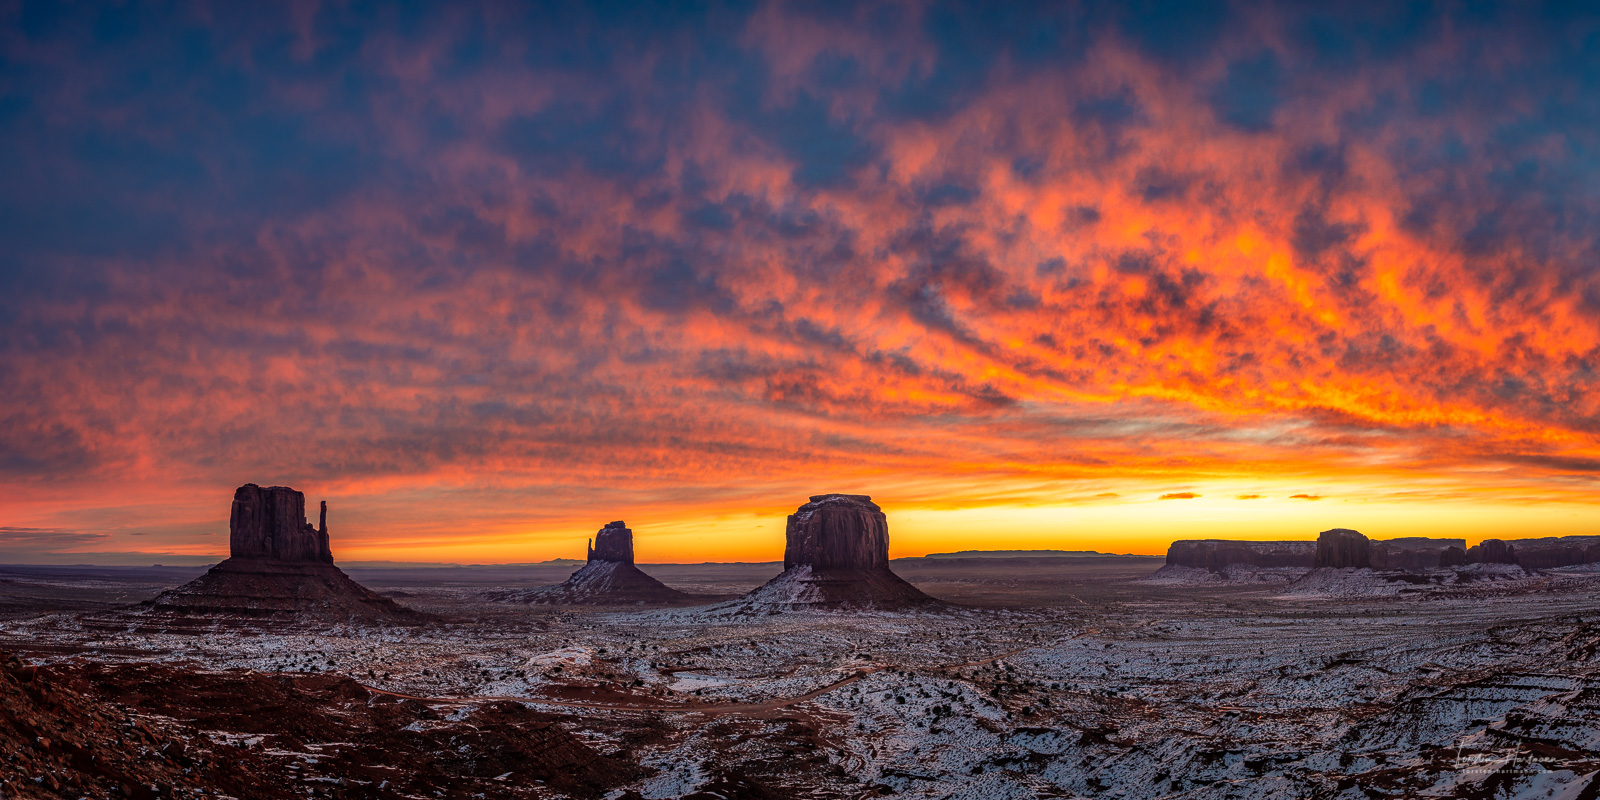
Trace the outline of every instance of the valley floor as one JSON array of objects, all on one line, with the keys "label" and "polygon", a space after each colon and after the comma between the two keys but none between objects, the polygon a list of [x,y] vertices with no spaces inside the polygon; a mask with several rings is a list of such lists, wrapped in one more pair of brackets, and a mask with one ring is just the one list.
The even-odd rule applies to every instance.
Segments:
[{"label": "valley floor", "polygon": [[[67,613],[43,613],[75,578],[67,574],[6,573],[0,587],[11,617],[0,622],[0,647],[36,666],[30,686],[50,684],[125,713],[154,736],[144,747],[180,741],[194,763],[245,763],[275,777],[271,796],[413,797],[842,797],[995,798],[1600,797],[1600,577],[1578,574],[1369,597],[1296,595],[1273,583],[1172,586],[1140,579],[1153,564],[1059,563],[896,568],[926,591],[965,603],[938,613],[778,614],[726,619],[699,609],[551,609],[484,603],[485,588],[457,574],[448,582],[352,575],[448,621],[424,628],[243,629],[223,626],[179,633],[140,630],[109,609],[132,591],[110,580]],[[736,594],[762,577],[730,568],[724,581],[704,566],[695,590]],[[33,774],[6,775],[21,796],[69,796]],[[7,741],[12,767],[48,770],[50,756]],[[158,796],[185,793],[180,769],[155,788]],[[78,785],[91,798],[101,784]]]}]

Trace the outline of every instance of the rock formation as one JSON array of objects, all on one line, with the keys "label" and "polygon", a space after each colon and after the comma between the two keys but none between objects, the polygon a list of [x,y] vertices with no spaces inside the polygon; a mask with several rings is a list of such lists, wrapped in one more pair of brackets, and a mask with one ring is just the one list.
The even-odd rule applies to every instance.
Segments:
[{"label": "rock formation", "polygon": [[900,578],[889,568],[887,520],[880,508],[866,495],[827,494],[814,496],[787,519],[784,572],[727,607],[733,610],[758,613],[791,610],[856,609],[890,610],[943,605]]},{"label": "rock formation", "polygon": [[623,521],[615,521],[609,523],[599,531],[588,547],[587,562],[601,561],[634,564],[632,540],[632,530],[628,529]]},{"label": "rock formation", "polygon": [[1311,569],[1315,564],[1317,543],[1306,541],[1269,541],[1265,542],[1230,540],[1178,540],[1170,545],[1166,561],[1168,565],[1220,571],[1231,565],[1242,565],[1265,568],[1296,568]]},{"label": "rock formation", "polygon": [[1496,539],[1486,539],[1467,550],[1468,563],[1518,564],[1517,551],[1515,547],[1502,540]]},{"label": "rock formation", "polygon": [[333,564],[328,538],[325,501],[321,504],[320,525],[315,529],[305,521],[303,493],[286,487],[265,487],[247,483],[236,491],[230,518],[230,557],[190,583],[168,591],[143,605],[143,612],[158,617],[211,617],[282,622],[309,621],[391,622],[416,625],[428,616],[408,609],[359,585]]},{"label": "rock formation", "polygon": [[1600,563],[1600,536],[1567,536],[1512,540],[1508,545],[1514,549],[1517,563],[1527,569],[1546,569],[1594,563]]},{"label": "rock formation", "polygon": [[1410,572],[1421,572],[1445,566],[1442,562],[1447,550],[1453,547],[1465,550],[1465,540],[1421,537],[1402,537],[1388,540],[1373,540],[1369,542],[1370,567],[1381,570],[1400,570]]},{"label": "rock formation", "polygon": [[561,584],[537,589],[511,592],[498,595],[496,599],[534,604],[623,605],[682,605],[706,600],[668,587],[636,567],[634,563],[633,532],[621,521],[614,521],[599,530],[588,546],[586,564]]},{"label": "rock formation", "polygon": [[1441,554],[1439,560],[1439,566],[1443,568],[1448,568],[1468,565],[1468,559],[1467,553],[1463,547],[1453,545],[1446,548]]},{"label": "rock formation", "polygon": [[230,557],[241,558],[333,563],[326,526],[327,502],[322,502],[318,528],[312,528],[305,520],[305,501],[302,493],[286,487],[261,487],[255,484],[247,484],[236,490],[230,517]]},{"label": "rock formation", "polygon": [[1367,537],[1354,530],[1346,529],[1331,529],[1320,533],[1317,542],[1315,568],[1367,568],[1371,566],[1371,548]]}]

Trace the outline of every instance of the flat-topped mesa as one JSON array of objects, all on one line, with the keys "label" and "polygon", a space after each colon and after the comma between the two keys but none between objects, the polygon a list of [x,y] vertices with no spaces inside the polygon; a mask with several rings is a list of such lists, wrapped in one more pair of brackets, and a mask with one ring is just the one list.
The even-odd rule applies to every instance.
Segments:
[{"label": "flat-topped mesa", "polygon": [[1371,566],[1371,546],[1366,536],[1354,530],[1337,528],[1321,532],[1318,537],[1315,564],[1316,568],[1367,568]]},{"label": "flat-topped mesa", "polygon": [[598,531],[595,537],[588,546],[587,562],[592,563],[598,561],[628,564],[634,564],[633,533],[622,521],[613,521]]},{"label": "flat-topped mesa", "polygon": [[1310,569],[1315,565],[1316,543],[1307,541],[1253,541],[1212,539],[1208,540],[1175,540],[1169,547],[1166,560],[1166,565],[1206,569],[1217,572],[1231,565],[1241,565],[1263,568],[1297,568]]},{"label": "flat-topped mesa", "polygon": [[1546,569],[1595,563],[1600,562],[1600,536],[1579,536],[1551,537],[1513,540],[1507,543],[1515,552],[1516,563],[1527,569]]},{"label": "flat-topped mesa", "polygon": [[305,499],[303,493],[287,487],[261,487],[255,484],[247,484],[236,489],[230,519],[230,556],[234,558],[333,563],[326,524],[327,507],[325,500],[321,505],[319,527],[313,528],[305,519]]},{"label": "flat-topped mesa", "polygon": [[866,495],[824,494],[810,497],[810,501],[788,516],[786,531],[785,569],[803,565],[818,569],[871,569],[888,567],[888,539],[886,515]]},{"label": "flat-topped mesa", "polygon": [[1449,559],[1454,559],[1453,555],[1446,556],[1452,547],[1464,552],[1466,545],[1464,539],[1418,537],[1401,537],[1387,540],[1373,540],[1369,542],[1370,567],[1380,570],[1398,570],[1410,572],[1421,572],[1450,566]]}]

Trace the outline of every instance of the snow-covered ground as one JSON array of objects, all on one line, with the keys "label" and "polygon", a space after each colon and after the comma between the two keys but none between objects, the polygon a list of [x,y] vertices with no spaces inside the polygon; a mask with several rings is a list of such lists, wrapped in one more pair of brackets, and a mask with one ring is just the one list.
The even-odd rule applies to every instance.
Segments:
[{"label": "snow-covered ground", "polygon": [[737,786],[760,786],[777,796],[861,796],[873,791],[919,798],[1098,797],[1157,798],[1593,796],[1600,783],[1600,575],[1571,571],[1553,576],[1494,569],[1468,579],[1417,584],[1366,571],[1336,571],[1298,582],[1137,582],[1072,591],[1070,604],[1041,608],[855,613],[800,612],[727,619],[686,609],[499,612],[425,628],[214,629],[198,635],[149,633],[64,614],[0,623],[0,650],[35,645],[34,659],[162,660],[203,669],[337,673],[389,692],[436,698],[510,697],[565,716],[565,725],[595,746],[648,767],[648,774],[626,788],[650,799],[704,792],[732,796]]}]

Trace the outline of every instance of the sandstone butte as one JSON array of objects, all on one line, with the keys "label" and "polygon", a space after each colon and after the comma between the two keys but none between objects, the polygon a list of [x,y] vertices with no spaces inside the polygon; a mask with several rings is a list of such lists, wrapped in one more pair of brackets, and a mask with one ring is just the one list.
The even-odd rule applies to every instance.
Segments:
[{"label": "sandstone butte", "polygon": [[535,604],[614,605],[682,605],[707,600],[670,588],[637,568],[634,562],[633,531],[622,521],[614,521],[599,530],[588,546],[586,564],[561,584],[500,595],[498,599]]},{"label": "sandstone butte", "polygon": [[410,610],[358,584],[333,563],[327,526],[327,505],[323,501],[316,529],[305,520],[305,496],[293,488],[247,484],[236,489],[230,516],[230,556],[200,577],[142,604],[141,611],[155,617],[186,618],[197,617],[285,622],[308,621],[387,622],[413,625],[430,619],[429,615]]},{"label": "sandstone butte", "polygon": [[889,567],[888,552],[889,537],[886,515],[867,495],[826,494],[813,496],[787,519],[784,572],[732,604],[740,610],[751,611],[854,609],[894,610],[944,605],[897,576]]}]

